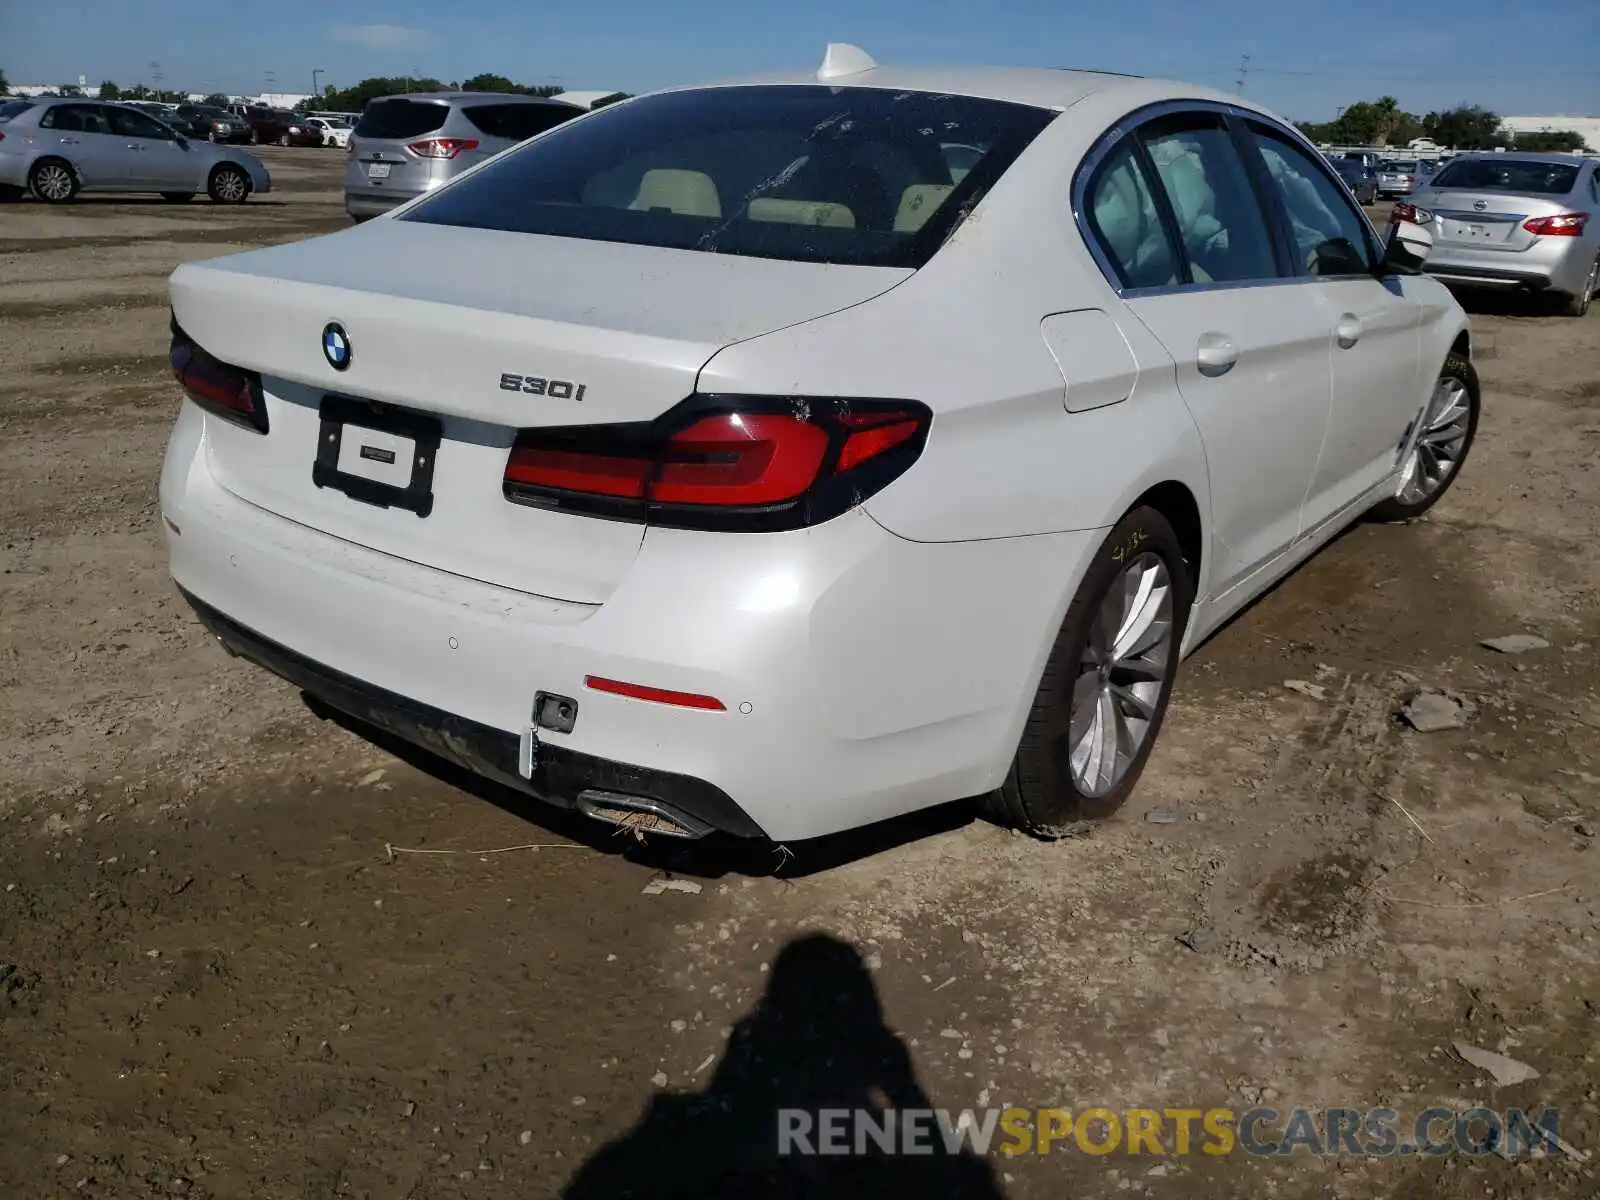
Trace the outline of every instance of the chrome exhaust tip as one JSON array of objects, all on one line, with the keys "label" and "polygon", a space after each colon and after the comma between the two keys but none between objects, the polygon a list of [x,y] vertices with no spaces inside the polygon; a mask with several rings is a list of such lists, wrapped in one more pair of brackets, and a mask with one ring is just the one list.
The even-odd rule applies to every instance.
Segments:
[{"label": "chrome exhaust tip", "polygon": [[576,806],[583,814],[641,838],[651,834],[690,840],[702,838],[713,831],[711,826],[700,820],[653,799],[594,789],[588,789],[577,796]]}]

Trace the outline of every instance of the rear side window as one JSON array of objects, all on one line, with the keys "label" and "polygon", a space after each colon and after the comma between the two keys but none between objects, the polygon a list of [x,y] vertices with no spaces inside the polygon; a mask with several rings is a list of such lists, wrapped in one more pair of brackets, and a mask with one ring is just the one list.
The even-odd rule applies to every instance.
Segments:
[{"label": "rear side window", "polygon": [[535,136],[579,114],[580,110],[565,106],[522,103],[476,105],[463,108],[462,113],[473,126],[488,136],[519,141]]},{"label": "rear side window", "polygon": [[1212,114],[1187,114],[1150,123],[1140,132],[1176,220],[1177,230],[1195,283],[1252,281],[1278,277],[1266,218],[1239,153],[1221,118]]},{"label": "rear side window", "polygon": [[1455,160],[1432,179],[1433,188],[1484,191],[1499,191],[1546,195],[1565,195],[1573,190],[1580,169],[1575,165],[1505,158],[1498,155],[1494,158]]},{"label": "rear side window", "polygon": [[[999,101],[917,92],[798,85],[735,87],[662,93],[606,108],[509,153],[409,210],[402,220],[811,262],[919,267],[929,258],[974,204],[1055,115],[1048,110]],[[948,146],[967,148],[953,170]]]},{"label": "rear side window", "polygon": [[444,124],[450,109],[445,103],[416,101],[400,99],[370,101],[360,115],[354,133],[363,138],[397,139],[415,137],[435,131]]},{"label": "rear side window", "polygon": [[1091,230],[1110,259],[1125,289],[1170,286],[1179,282],[1177,260],[1143,170],[1135,154],[1135,141],[1126,137],[1098,169],[1087,190],[1086,212]]},{"label": "rear side window", "polygon": [[0,123],[8,121],[33,107],[31,103],[25,100],[6,100],[0,102]]},{"label": "rear side window", "polygon": [[78,132],[111,134],[110,125],[99,106],[81,105],[57,105],[48,110],[40,120],[40,127],[65,132]]}]

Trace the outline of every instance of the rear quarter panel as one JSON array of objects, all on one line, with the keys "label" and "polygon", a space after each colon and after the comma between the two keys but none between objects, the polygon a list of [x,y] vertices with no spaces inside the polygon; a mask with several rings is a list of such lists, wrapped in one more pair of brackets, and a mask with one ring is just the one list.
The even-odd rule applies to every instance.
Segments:
[{"label": "rear quarter panel", "polygon": [[[1198,434],[1177,390],[1171,357],[1123,306],[1086,251],[1069,206],[1075,165],[1104,129],[1129,109],[1167,96],[1162,90],[1133,87],[1087,97],[1046,129],[937,254],[909,280],[866,304],[723,349],[701,371],[699,390],[769,394],[917,399],[934,409],[934,426],[922,458],[903,477],[865,503],[868,512],[893,533],[917,541],[959,541],[1105,528],[1115,523],[1142,492],[1169,479],[1184,483],[1204,516],[1209,513],[1209,484]],[[1040,329],[1046,315],[1101,309],[1118,325],[1140,367],[1128,399],[1086,412],[1065,411],[1071,362],[1058,366]]]}]

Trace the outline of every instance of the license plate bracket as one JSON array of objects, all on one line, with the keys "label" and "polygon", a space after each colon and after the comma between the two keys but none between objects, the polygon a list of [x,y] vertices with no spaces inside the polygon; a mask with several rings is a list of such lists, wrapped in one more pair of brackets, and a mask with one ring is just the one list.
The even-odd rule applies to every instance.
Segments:
[{"label": "license plate bracket", "polygon": [[[383,508],[400,508],[426,519],[434,505],[433,478],[438,448],[442,439],[442,424],[438,417],[371,401],[332,394],[323,397],[319,410],[321,420],[317,451],[312,473],[314,486],[340,491],[353,500]],[[363,430],[386,435],[385,446],[397,438],[413,443],[408,481],[403,485],[341,470],[341,457],[347,435],[355,438]],[[371,459],[372,455],[358,454],[358,458]],[[380,465],[393,460],[378,458]]]}]

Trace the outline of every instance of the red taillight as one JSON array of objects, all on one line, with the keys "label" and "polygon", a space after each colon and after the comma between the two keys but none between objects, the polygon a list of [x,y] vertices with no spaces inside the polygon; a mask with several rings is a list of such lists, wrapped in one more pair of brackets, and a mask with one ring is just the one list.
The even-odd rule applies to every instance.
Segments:
[{"label": "red taillight", "polygon": [[175,329],[169,353],[169,361],[174,375],[188,396],[204,409],[233,422],[264,433],[268,430],[267,414],[261,397],[259,379],[255,374],[217,360]]},{"label": "red taillight", "polygon": [[522,431],[511,451],[504,478],[504,493],[513,501],[680,527],[758,529],[792,528],[828,519],[877,491],[909,467],[919,453],[931,418],[925,406],[903,402],[752,401],[730,407],[720,398],[695,398],[651,427],[598,427]]},{"label": "red taillight", "polygon": [[1433,214],[1430,210],[1420,209],[1410,203],[1397,203],[1393,206],[1389,219],[1390,223],[1405,221],[1418,224],[1425,224],[1433,220]]},{"label": "red taillight", "polygon": [[460,153],[476,149],[480,144],[477,139],[455,138],[446,137],[425,139],[408,144],[408,149],[419,157],[439,159],[452,159]]},{"label": "red taillight", "polygon": [[643,700],[709,711],[727,711],[723,701],[711,696],[663,689],[592,676],[585,676],[585,685],[592,690]]},{"label": "red taillight", "polygon": [[918,419],[899,413],[853,413],[839,418],[849,431],[841,450],[836,470],[844,472],[917,437],[922,427]]},{"label": "red taillight", "polygon": [[660,458],[657,473],[647,486],[646,498],[655,503],[752,507],[787,502],[803,494],[816,479],[829,446],[828,432],[810,421],[788,414],[745,414],[736,412],[705,418],[670,437]]},{"label": "red taillight", "polygon": [[1589,216],[1587,213],[1565,213],[1556,215],[1527,219],[1521,227],[1528,232],[1537,236],[1559,236],[1576,237],[1581,236]]}]

